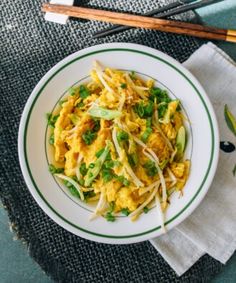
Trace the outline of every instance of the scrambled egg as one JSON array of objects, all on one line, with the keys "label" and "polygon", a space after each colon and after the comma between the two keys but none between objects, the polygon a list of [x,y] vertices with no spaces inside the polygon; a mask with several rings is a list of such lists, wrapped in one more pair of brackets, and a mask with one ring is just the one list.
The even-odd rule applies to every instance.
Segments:
[{"label": "scrambled egg", "polygon": [[[169,102],[168,107],[163,118],[155,122],[158,107],[155,103],[162,103],[158,97],[151,101],[149,96],[155,85],[153,80],[144,81],[135,74],[114,70],[107,68],[102,72],[99,66],[90,72],[92,81],[76,88],[72,95],[68,96],[67,101],[62,104],[53,132],[54,136],[55,161],[61,163],[64,169],[64,175],[67,180],[75,180],[78,184],[78,188],[85,192],[91,189],[83,187],[85,175],[89,185],[92,189],[91,200],[100,199],[98,211],[113,205],[113,212],[117,213],[124,209],[130,212],[134,212],[136,216],[140,214],[140,204],[145,205],[154,188],[162,199],[162,182],[156,188],[154,184],[159,182],[162,173],[167,190],[172,189],[172,183],[169,179],[169,169],[176,178],[176,190],[182,190],[188,178],[190,166],[190,161],[183,159],[179,160],[175,159],[176,138],[179,130],[183,124],[182,113],[176,110],[180,101],[174,100]],[[166,207],[167,203],[162,203],[162,207]],[[155,164],[156,160],[159,160],[159,165]],[[166,92],[161,94],[166,95]]]}]

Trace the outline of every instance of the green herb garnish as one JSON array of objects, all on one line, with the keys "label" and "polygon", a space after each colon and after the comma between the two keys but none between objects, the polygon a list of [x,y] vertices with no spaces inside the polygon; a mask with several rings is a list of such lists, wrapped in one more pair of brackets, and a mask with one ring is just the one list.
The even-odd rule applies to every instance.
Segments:
[{"label": "green herb garnish", "polygon": [[47,122],[50,127],[55,128],[55,124],[59,116],[60,115],[54,115],[54,116],[50,113],[48,113],[46,114],[47,118]]},{"label": "green herb garnish", "polygon": [[82,133],[82,138],[84,141],[86,145],[89,145],[93,143],[91,142],[95,141],[93,140],[97,138],[97,133],[94,132],[90,130],[87,130],[83,135]]},{"label": "green herb garnish", "polygon": [[127,88],[127,84],[126,83],[123,83],[119,86],[123,89],[126,89]]},{"label": "green herb garnish", "polygon": [[152,118],[150,117],[148,117],[146,121],[146,126],[147,128],[151,127],[152,123]]},{"label": "green herb garnish", "polygon": [[129,138],[129,137],[128,133],[127,133],[123,131],[122,131],[117,134],[117,138],[119,142],[123,141],[127,141]]},{"label": "green herb garnish", "polygon": [[93,197],[97,195],[93,192],[95,191],[90,191],[82,193],[84,194],[85,201],[89,200],[88,199]]},{"label": "green herb garnish", "polygon": [[85,176],[87,173],[88,169],[86,167],[86,163],[83,162],[80,166],[79,170],[82,176]]},{"label": "green herb garnish", "polygon": [[[95,156],[98,158],[102,155],[105,149],[106,148],[103,148],[101,149],[95,153]],[[106,161],[111,160],[111,157],[110,152],[109,152],[106,157]],[[115,160],[114,162],[116,162]]]},{"label": "green herb garnish", "polygon": [[148,139],[152,132],[152,128],[149,127],[147,128],[146,129],[143,134],[142,133],[141,140],[145,143],[146,143]]},{"label": "green herb garnish", "polygon": [[53,164],[49,164],[49,167],[48,168],[50,173],[53,174],[59,174],[64,172],[64,169],[62,168],[56,168]]},{"label": "green herb garnish", "polygon": [[108,220],[106,221],[114,222],[115,220],[115,216],[112,214],[115,208],[115,202],[110,202],[109,205],[109,211],[106,213],[105,218]]},{"label": "green herb garnish", "polygon": [[158,171],[157,167],[156,167],[154,162],[152,161],[147,161],[144,165],[145,170],[146,168],[147,175],[152,177],[156,175],[158,172]]},{"label": "green herb garnish", "polygon": [[93,129],[94,132],[98,132],[100,129],[100,120],[96,119],[93,120],[94,124]]},{"label": "green herb garnish", "polygon": [[70,194],[74,196],[75,197],[79,198],[80,200],[80,195],[76,188],[69,182],[66,180],[64,180],[65,187],[66,186],[69,190]]},{"label": "green herb garnish", "polygon": [[116,174],[115,178],[125,186],[128,187],[130,185],[130,181],[122,175],[118,176]]},{"label": "green herb garnish", "polygon": [[115,216],[111,213],[113,212],[107,212],[105,216],[106,220],[110,222],[114,222],[115,220]]},{"label": "green herb garnish", "polygon": [[[94,168],[89,168],[89,169],[86,176],[85,177],[85,187],[90,186],[90,185],[100,172],[101,171],[103,167],[103,163],[104,163],[106,159],[107,161],[107,157],[109,154],[110,149],[111,145],[111,141],[109,140],[106,141],[106,146],[103,152],[100,156],[94,163],[95,164]],[[111,169],[107,169],[105,170],[109,170]]]},{"label": "green herb garnish", "polygon": [[83,99],[87,98],[90,94],[89,90],[83,85],[80,85],[79,90],[79,94],[82,99]]},{"label": "green herb garnish", "polygon": [[105,148],[103,148],[101,149],[95,153],[96,157],[99,158],[102,154],[104,152]]},{"label": "green herb garnish", "polygon": [[74,87],[71,87],[69,90],[69,95],[73,96],[76,95],[76,90],[78,90]]},{"label": "green herb garnish", "polygon": [[128,208],[123,208],[122,210],[121,208],[121,213],[125,215],[126,216],[127,216],[131,213],[130,212]]},{"label": "green herb garnish", "polygon": [[135,71],[131,71],[130,76],[131,79],[134,80],[136,79],[136,75]]},{"label": "green herb garnish", "polygon": [[89,172],[88,177],[91,178],[95,175],[91,172]]},{"label": "green herb garnish", "polygon": [[104,120],[111,120],[115,118],[120,117],[122,113],[120,111],[116,110],[112,110],[108,109],[99,106],[95,106],[88,110],[88,113],[93,117],[106,119]]},{"label": "green herb garnish", "polygon": [[52,133],[49,138],[49,143],[50,145],[54,145],[54,133]]},{"label": "green herb garnish", "polygon": [[163,118],[168,108],[168,104],[166,103],[164,103],[158,106],[158,116],[159,118]]},{"label": "green herb garnish", "polygon": [[95,166],[95,164],[94,163],[90,163],[89,166],[89,168],[94,168]]},{"label": "green herb garnish", "polygon": [[149,98],[150,98],[150,100],[154,101],[156,97],[158,103],[165,102],[165,103],[169,103],[171,100],[168,95],[168,92],[165,90],[159,89],[161,88],[155,88],[155,87],[150,89],[150,94],[151,94]]},{"label": "green herb garnish", "polygon": [[128,161],[131,167],[135,167],[138,163],[138,155],[135,153],[131,154],[129,154],[127,155],[128,159]]},{"label": "green herb garnish", "polygon": [[103,166],[105,167],[103,168],[109,169],[113,168],[115,166],[115,162],[112,160],[108,160],[106,161],[105,161]]},{"label": "green herb garnish", "polygon": [[112,200],[109,204],[109,211],[112,212],[114,211],[115,207],[115,202],[113,201]]},{"label": "green herb garnish", "polygon": [[138,114],[140,118],[145,118],[152,117],[154,109],[154,105],[152,101],[149,101],[148,104],[144,104],[143,101],[139,103],[137,103],[134,107],[134,111]]},{"label": "green herb garnish", "polygon": [[103,168],[101,174],[102,172],[102,177],[104,182],[106,183],[112,180],[114,176],[113,171],[109,168]]},{"label": "green herb garnish", "polygon": [[143,210],[145,214],[149,212],[149,208],[148,207],[144,207]]}]

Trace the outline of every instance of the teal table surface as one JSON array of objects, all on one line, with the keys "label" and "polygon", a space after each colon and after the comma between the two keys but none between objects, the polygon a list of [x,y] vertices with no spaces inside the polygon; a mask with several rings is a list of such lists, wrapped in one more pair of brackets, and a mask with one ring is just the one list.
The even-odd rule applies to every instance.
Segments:
[{"label": "teal table surface", "polygon": [[[11,283],[15,282],[20,283],[47,283],[52,282],[43,272],[37,264],[32,259],[29,255],[26,246],[20,241],[14,239],[14,234],[9,229],[8,218],[6,212],[0,204],[0,249],[1,253],[0,262],[0,283]],[[212,5],[209,7],[201,8],[196,11],[204,24],[229,29],[236,29],[236,0],[224,0],[223,2]],[[215,277],[212,281],[212,283],[232,283],[236,282],[236,252],[223,268],[222,272]],[[236,44],[221,42],[215,43],[221,48],[235,60],[236,60]]]}]

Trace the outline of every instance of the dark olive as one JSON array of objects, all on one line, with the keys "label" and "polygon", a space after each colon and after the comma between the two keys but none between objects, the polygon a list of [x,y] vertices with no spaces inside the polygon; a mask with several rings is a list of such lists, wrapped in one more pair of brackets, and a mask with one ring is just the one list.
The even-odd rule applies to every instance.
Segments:
[{"label": "dark olive", "polygon": [[231,152],[235,151],[236,148],[235,145],[228,141],[221,141],[220,144],[220,149],[225,152],[227,153],[231,153]]}]

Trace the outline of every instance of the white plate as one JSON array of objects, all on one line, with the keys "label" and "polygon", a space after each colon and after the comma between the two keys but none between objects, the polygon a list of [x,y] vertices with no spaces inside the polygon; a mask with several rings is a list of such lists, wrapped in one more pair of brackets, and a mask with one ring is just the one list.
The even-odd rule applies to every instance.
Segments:
[{"label": "white plate", "polygon": [[118,69],[132,70],[142,75],[154,78],[159,86],[168,90],[170,95],[176,97],[181,100],[185,112],[191,124],[188,128],[188,144],[186,152],[186,157],[191,159],[191,169],[189,178],[185,186],[183,197],[179,198],[179,194],[174,194],[166,214],[166,226],[168,231],[181,222],[193,212],[205,195],[213,179],[217,165],[219,140],[217,123],[212,106],[205,92],[197,80],[177,61],[159,51],[140,45],[124,43],[114,43],[94,46],[75,53],[67,57],[56,65],[42,78],[33,91],[25,107],[20,124],[18,146],[20,163],[25,180],[31,193],[41,208],[57,223],[72,233],[87,239],[105,243],[120,244],[137,242],[153,238],[161,234],[158,214],[155,208],[148,213],[141,216],[136,222],[132,222],[126,217],[120,217],[113,223],[108,222],[102,217],[89,222],[90,207],[69,195],[67,189],[48,172],[48,164],[52,159],[51,149],[48,143],[48,134],[45,113],[50,113],[69,87],[87,78],[94,60],[100,61],[103,65]]}]

